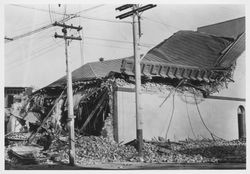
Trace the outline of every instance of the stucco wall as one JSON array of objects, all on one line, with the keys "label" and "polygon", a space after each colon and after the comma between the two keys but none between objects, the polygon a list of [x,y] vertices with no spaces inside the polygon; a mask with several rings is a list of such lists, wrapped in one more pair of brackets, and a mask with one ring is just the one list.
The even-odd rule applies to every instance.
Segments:
[{"label": "stucco wall", "polygon": [[[245,102],[209,99],[202,99],[197,99],[199,109],[206,125],[215,135],[228,140],[237,139],[238,137],[237,108],[241,105],[245,106]],[[162,102],[168,94],[143,92],[141,96],[142,98],[143,133],[143,138],[149,140],[157,136],[165,137],[170,119],[173,105],[173,95],[164,103],[162,107],[159,107]],[[192,132],[190,124],[188,120],[188,114],[189,114],[192,126],[196,137],[200,137],[211,138],[210,134],[203,125],[198,112],[193,95],[187,93],[187,109],[186,106],[185,97],[179,94],[175,94],[175,108],[174,113],[167,137],[172,140],[182,140],[189,137],[191,138],[195,138]],[[116,91],[115,100],[117,105],[114,109],[116,141],[121,142],[127,142],[136,138],[136,128],[135,105],[135,96],[134,92]],[[234,76],[235,83],[230,83],[228,88],[215,95],[234,97],[245,98],[245,58],[243,54],[238,60]]]},{"label": "stucco wall", "polygon": [[[245,102],[218,100],[210,99],[202,100],[198,99],[199,104],[198,105],[200,111],[203,119],[207,127],[216,135],[227,140],[238,139],[237,109],[240,104],[244,106]],[[142,93],[142,105],[143,127],[143,138],[149,140],[157,136],[166,137],[167,128],[170,121],[173,104],[173,95],[164,103],[162,107],[159,107],[166,96],[159,94]],[[187,109],[185,99],[182,95],[175,94],[175,108],[174,113],[167,137],[172,140],[182,140],[189,137],[191,138],[195,138],[192,132],[190,124],[188,120],[188,113],[196,137],[202,137],[211,138],[209,133],[202,123],[195,103],[193,97],[189,96],[187,98]],[[136,133],[135,101],[134,94],[135,93],[118,91],[117,94],[118,103],[117,108],[117,118],[118,140],[120,142],[122,141],[127,142],[136,138]]]}]

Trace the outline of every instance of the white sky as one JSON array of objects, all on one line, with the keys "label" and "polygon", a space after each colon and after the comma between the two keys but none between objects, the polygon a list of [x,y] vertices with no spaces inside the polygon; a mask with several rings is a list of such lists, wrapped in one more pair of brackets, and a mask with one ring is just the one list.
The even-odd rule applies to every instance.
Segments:
[{"label": "white sky", "polygon": [[[29,86],[33,85],[39,88],[47,85],[61,77],[65,74],[65,63],[64,46],[58,47],[52,37],[54,34],[55,30],[51,28],[40,33],[17,41],[1,45],[1,53],[5,60],[0,59],[1,69],[4,74],[0,73],[2,86]],[[158,22],[153,22],[146,19],[142,21],[142,28],[143,34],[142,42],[155,45],[167,38],[175,32],[179,30],[196,30],[197,27],[227,20],[244,16],[245,15],[244,6],[235,4],[236,3],[243,3],[248,5],[247,0],[210,0],[203,3],[225,3],[230,2],[235,3],[232,5],[160,5],[153,9],[146,11],[143,16]],[[2,20],[2,36],[12,37],[37,28],[50,23],[50,17],[48,12],[44,12],[7,5],[0,7],[0,16]],[[90,39],[84,39],[84,47],[83,51],[85,63],[93,61],[97,61],[101,56],[106,59],[114,59],[132,55],[132,45],[113,42],[107,42]],[[105,22],[100,22],[92,20],[86,20],[81,18],[80,22],[84,29],[83,32],[85,36],[90,37],[128,41],[132,41],[132,29],[130,25]],[[98,18],[116,20],[115,16],[122,14],[114,10],[118,5],[106,5],[82,14],[83,15]],[[72,61],[72,70],[81,66],[79,45],[79,41],[72,42],[69,50]],[[98,4],[84,5],[67,5],[67,13],[72,13],[98,5]],[[23,5],[48,10],[48,4],[43,5],[21,4]],[[63,12],[63,8],[55,5],[50,5],[53,11]],[[68,22],[70,24],[79,25],[79,18]],[[6,3],[23,1],[25,0],[1,0]],[[187,2],[199,3],[204,2],[199,0],[191,0]],[[59,15],[51,15],[52,19],[62,18]],[[223,173],[239,173],[236,169],[235,171],[226,171]],[[179,170],[174,173],[186,173],[188,172]],[[180,0],[173,0],[172,3],[180,3]],[[196,170],[188,173],[201,173]],[[246,90],[246,99],[250,93]],[[57,33],[61,33],[60,29],[56,29]],[[250,87],[246,82],[246,89]],[[3,90],[0,95],[3,99]],[[171,0],[165,0],[164,4]],[[59,38],[56,42],[62,42]],[[0,103],[3,109],[3,101]],[[203,172],[212,173],[209,170]],[[143,49],[144,53],[148,49]],[[4,75],[4,85],[2,81]],[[244,59],[247,57],[244,53]],[[238,91],[242,90],[237,87]],[[78,0],[81,4],[82,0]],[[85,2],[90,0],[83,0]],[[41,3],[44,1],[37,1]]]},{"label": "white sky", "polygon": [[[65,75],[65,62],[64,45],[62,39],[53,39],[54,33],[62,34],[61,28],[53,27],[36,34],[8,43],[4,45],[4,60],[5,86],[33,86],[40,88],[45,86]],[[245,6],[236,4],[230,5],[178,5],[158,4],[156,8],[150,9],[141,15],[146,18],[142,20],[142,30],[143,34],[141,42],[151,46],[159,43],[170,36],[175,32],[179,30],[196,30],[198,27],[236,18],[245,16]],[[95,61],[102,57],[106,60],[109,59],[115,59],[133,55],[132,44],[107,41],[93,39],[93,38],[125,41],[132,42],[132,28],[131,24],[117,23],[78,18],[67,21],[67,24],[80,25],[83,27],[83,55],[85,63]],[[40,9],[43,9],[47,12],[10,5],[5,5],[4,10],[5,19],[4,24],[4,35],[8,37],[16,36],[48,24],[57,19],[61,19],[63,15],[49,14],[49,5],[47,4],[42,5],[22,4],[22,6]],[[111,5],[106,4],[92,10],[81,13],[81,15],[100,19],[107,19],[119,22],[114,17],[124,12],[115,11],[117,4]],[[71,57],[73,70],[81,66],[81,62],[80,45],[79,41],[72,41],[69,47],[69,56]],[[96,6],[101,4],[89,4],[71,5],[66,5],[66,13],[73,13]],[[62,13],[64,12],[64,4],[60,7],[56,4],[51,4],[50,10]],[[142,47],[142,53],[145,53],[151,47]],[[131,18],[127,18],[122,21],[131,21]]]}]

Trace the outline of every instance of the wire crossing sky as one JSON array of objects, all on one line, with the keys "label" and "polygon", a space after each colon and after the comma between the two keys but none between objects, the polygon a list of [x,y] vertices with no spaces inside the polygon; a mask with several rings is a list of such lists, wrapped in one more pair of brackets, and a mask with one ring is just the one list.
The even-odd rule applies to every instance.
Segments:
[{"label": "wire crossing sky", "polygon": [[[10,38],[24,34],[68,17],[70,15],[76,14],[78,16],[67,21],[66,24],[77,26],[81,25],[83,29],[81,33],[83,40],[81,44],[72,41],[69,45],[69,56],[71,56],[71,66],[73,70],[81,66],[81,57],[83,57],[84,63],[98,61],[101,56],[106,60],[111,59],[117,59],[133,55],[133,46],[131,18],[121,21],[114,18],[120,13],[114,9],[119,5],[103,4],[72,4],[68,5],[48,4],[35,5],[27,4],[18,4],[14,5],[5,5],[4,36]],[[4,73],[5,71],[5,86],[33,86],[40,88],[45,86],[65,75],[65,58],[63,44],[53,38],[55,32],[61,33],[61,27],[52,27],[47,29],[5,44]],[[148,10],[147,13],[142,13],[142,19],[141,24],[142,28],[141,49],[141,53],[145,54],[149,49],[166,39],[179,30],[196,30],[198,27],[245,16],[244,5],[176,5],[158,4],[155,8]],[[70,31],[69,35],[79,36],[80,32]]]}]

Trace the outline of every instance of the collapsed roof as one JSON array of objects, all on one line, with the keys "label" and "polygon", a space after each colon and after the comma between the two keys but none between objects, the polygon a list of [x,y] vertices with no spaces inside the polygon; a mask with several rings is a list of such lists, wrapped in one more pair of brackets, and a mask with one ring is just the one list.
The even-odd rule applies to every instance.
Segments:
[{"label": "collapsed roof", "polygon": [[[153,48],[146,54],[141,63],[141,69],[142,75],[152,77],[159,77],[171,79],[187,80],[194,85],[203,88],[206,92],[211,93],[218,91],[218,87],[223,86],[223,83],[227,84],[228,82],[233,81],[232,76],[235,64],[237,59],[245,49],[245,26],[245,18],[240,18],[238,19],[232,20],[217,24],[215,24],[198,28],[198,31],[179,31]],[[121,71],[126,74],[130,75],[134,75],[134,61],[132,59],[123,61]]]},{"label": "collapsed roof", "polygon": [[[115,59],[111,60],[101,61],[88,63],[73,71],[72,74],[72,80],[73,82],[78,81],[89,80],[93,79],[102,78],[108,75],[111,71],[114,72],[120,72],[120,70],[121,64],[123,59]],[[63,77],[48,85],[48,87],[54,87],[64,85],[66,84],[66,76]],[[128,59],[131,59],[133,57],[128,57]]]},{"label": "collapsed roof", "polygon": [[[175,79],[179,80],[186,79],[199,86],[217,86],[219,83],[224,82],[232,81],[232,73],[236,60],[245,49],[245,23],[245,17],[237,19],[198,28],[198,31],[179,31],[150,50],[143,58],[141,62],[141,68],[142,76],[152,77],[158,77],[166,79]],[[134,76],[134,62],[133,57],[126,57],[128,58],[110,60],[88,63],[72,72],[72,78],[73,82],[107,77],[111,72],[122,73]],[[65,76],[46,87],[62,86],[66,84],[66,76]]]}]

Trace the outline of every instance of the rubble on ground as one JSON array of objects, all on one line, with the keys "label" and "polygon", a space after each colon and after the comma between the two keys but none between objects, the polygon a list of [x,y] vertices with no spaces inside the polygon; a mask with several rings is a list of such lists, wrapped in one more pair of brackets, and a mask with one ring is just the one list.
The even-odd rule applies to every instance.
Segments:
[{"label": "rubble on ground", "polygon": [[[175,142],[163,141],[150,141],[144,142],[143,153],[143,161],[146,163],[164,163],[162,162],[171,163],[207,163],[230,162],[246,162],[246,143],[238,140],[233,141],[215,140],[217,141],[207,140],[190,140],[186,141]],[[77,135],[75,140],[76,152],[76,163],[83,165],[112,162],[141,162],[135,147],[131,144],[127,145],[117,143],[110,139],[99,136],[83,136]],[[68,153],[69,148],[68,141],[69,143],[68,137],[63,137],[59,138],[55,138],[48,150],[44,150],[39,153],[35,153],[32,159],[37,159],[33,161],[47,163],[60,162],[67,163],[69,162]],[[13,152],[6,154],[13,156]]]}]

